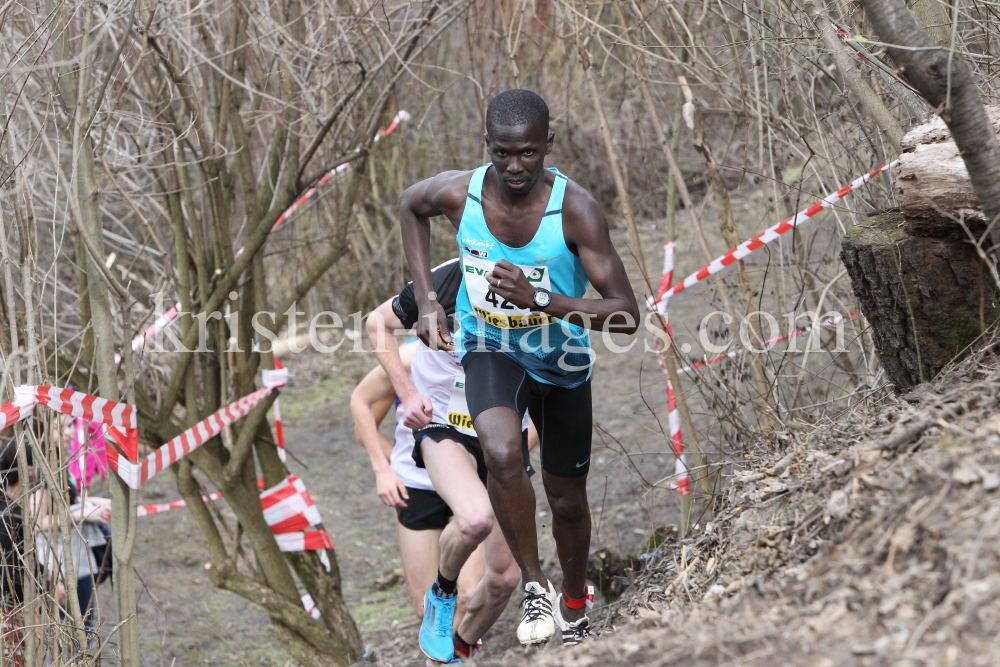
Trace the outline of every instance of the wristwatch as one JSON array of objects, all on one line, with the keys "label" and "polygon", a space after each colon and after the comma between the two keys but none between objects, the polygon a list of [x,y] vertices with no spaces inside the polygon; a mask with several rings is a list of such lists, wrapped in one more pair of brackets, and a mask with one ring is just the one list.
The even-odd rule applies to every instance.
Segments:
[{"label": "wristwatch", "polygon": [[540,310],[548,307],[551,302],[552,296],[551,292],[543,288],[536,288],[533,297],[533,302]]}]

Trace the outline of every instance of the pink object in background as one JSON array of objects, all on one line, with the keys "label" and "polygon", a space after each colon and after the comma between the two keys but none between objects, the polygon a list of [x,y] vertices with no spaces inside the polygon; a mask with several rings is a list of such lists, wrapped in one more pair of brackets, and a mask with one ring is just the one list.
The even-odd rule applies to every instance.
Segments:
[{"label": "pink object in background", "polygon": [[72,443],[68,470],[83,486],[89,488],[95,475],[100,474],[102,480],[106,479],[108,467],[104,429],[103,424],[86,420],[78,417],[74,421],[74,437]]}]

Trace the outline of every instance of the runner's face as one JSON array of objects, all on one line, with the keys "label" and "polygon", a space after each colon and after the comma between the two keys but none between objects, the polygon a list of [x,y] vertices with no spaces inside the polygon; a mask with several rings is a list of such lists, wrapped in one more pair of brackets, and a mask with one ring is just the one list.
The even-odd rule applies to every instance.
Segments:
[{"label": "runner's face", "polygon": [[554,134],[539,127],[524,125],[512,127],[498,126],[485,135],[488,152],[505,191],[513,195],[526,195],[543,174],[544,158],[551,150]]}]

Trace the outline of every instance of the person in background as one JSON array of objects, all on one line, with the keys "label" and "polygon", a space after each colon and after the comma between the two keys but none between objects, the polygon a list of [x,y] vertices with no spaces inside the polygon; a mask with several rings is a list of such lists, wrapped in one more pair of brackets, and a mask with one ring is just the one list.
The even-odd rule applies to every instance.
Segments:
[{"label": "person in background", "polygon": [[[396,510],[396,530],[404,574],[404,585],[418,617],[423,617],[424,594],[436,577],[440,536],[453,513],[434,490],[426,471],[416,466],[412,458],[414,439],[412,430],[404,426],[400,414],[401,408],[391,383],[381,366],[376,366],[357,386],[352,393],[350,404],[355,423],[355,437],[368,453],[376,479],[377,494],[384,505]],[[481,547],[467,563],[459,578],[458,608],[455,620],[457,626],[464,613],[469,594],[482,578],[485,568],[485,559]],[[390,444],[378,431],[378,427],[391,408],[396,409],[397,419],[394,444]],[[401,346],[400,353],[407,373],[418,343],[414,341]]]},{"label": "person in background", "polygon": [[[398,416],[406,427],[412,428],[415,440],[412,458],[418,467],[425,468],[436,489],[454,513],[454,519],[441,534],[437,576],[425,595],[420,644],[430,663],[457,663],[474,655],[480,640],[498,619],[518,581],[518,568],[494,520],[486,490],[486,467],[479,439],[468,414],[465,396],[466,378],[456,353],[446,349],[433,350],[420,342],[407,374],[403,372],[395,340],[396,332],[412,329],[419,315],[412,282],[396,297],[382,304],[368,317],[367,330],[376,355],[401,400]],[[461,624],[453,624],[458,577],[468,557],[476,552],[486,544],[486,571],[481,582],[471,594]],[[461,280],[461,265],[457,258],[437,266],[431,273],[435,293],[450,327]],[[528,445],[538,440],[532,423],[525,414],[521,422],[520,463],[529,477],[532,473]]]},{"label": "person in background", "polygon": [[[24,603],[24,569],[22,559],[24,548],[24,522],[21,499],[35,480],[32,450],[29,445],[25,444],[29,470],[20,471],[17,460],[17,446],[13,438],[6,438],[0,445],[0,525],[0,629],[4,636],[2,651],[3,663],[18,667],[23,666],[23,619],[21,613]],[[65,587],[58,581],[51,593],[60,606],[65,605]],[[36,576],[37,581],[51,581],[42,576]],[[31,498],[29,504],[35,504]]]},{"label": "person in background", "polygon": [[[85,503],[80,503],[74,480],[70,479],[65,492],[72,527],[70,531],[70,549],[74,568],[70,569],[63,552],[63,544],[59,529],[64,507],[52,507],[50,492],[41,487],[26,491],[22,484],[23,480],[17,468],[16,445],[11,441],[5,445],[0,456],[0,473],[5,475],[4,490],[13,521],[23,525],[19,507],[13,503],[26,493],[30,493],[29,502],[37,536],[36,545],[40,566],[44,566],[50,579],[54,579],[62,591],[66,577],[75,572],[77,583],[77,600],[87,628],[92,631],[96,630],[96,613],[95,577],[98,572],[97,564],[91,551],[91,542],[104,542],[103,532],[96,527],[100,524],[107,525],[110,520],[110,499],[90,496]],[[29,461],[33,460],[32,448],[26,444]],[[33,465],[28,480],[32,483],[35,472]],[[65,609],[64,593],[59,603]],[[15,533],[7,533],[9,538]]]}]

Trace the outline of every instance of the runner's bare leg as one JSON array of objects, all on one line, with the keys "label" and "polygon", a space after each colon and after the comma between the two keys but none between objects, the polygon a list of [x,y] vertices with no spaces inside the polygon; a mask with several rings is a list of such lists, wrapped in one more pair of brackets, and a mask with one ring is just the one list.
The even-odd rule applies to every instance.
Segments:
[{"label": "runner's bare leg", "polygon": [[504,611],[512,593],[517,587],[520,581],[520,570],[510,551],[500,527],[496,525],[490,535],[480,548],[485,549],[486,571],[478,586],[471,593],[466,610],[466,616],[461,624],[456,624],[458,634],[464,640],[473,644],[484,636]]},{"label": "runner's bare leg", "polygon": [[424,595],[437,576],[437,566],[439,558],[439,541],[442,530],[429,530],[415,531],[402,526],[397,519],[396,524],[397,537],[403,567],[405,588],[410,598],[417,616],[423,617]]},{"label": "runner's bare leg", "polygon": [[[567,592],[574,596],[581,596],[585,589],[591,534],[591,519],[586,489],[587,475],[576,477],[559,477],[543,471],[542,476],[552,514],[552,530],[563,575],[563,584]],[[586,608],[570,609],[563,601],[560,608],[563,618],[571,623],[585,616]]]},{"label": "runner's bare leg", "polygon": [[[462,568],[457,581],[457,588],[458,594],[456,602],[456,609],[453,624],[454,629],[459,628],[468,612],[471,597],[485,575],[487,566],[486,557],[486,545],[489,540],[479,545]],[[432,578],[427,584],[428,588],[434,579]]]},{"label": "runner's bare leg", "polygon": [[537,582],[546,589],[549,582],[542,571],[539,558],[535,518],[536,506],[535,494],[528,476],[523,466],[522,450],[521,417],[509,407],[498,406],[486,410],[479,414],[475,420],[476,431],[480,438],[489,474],[488,481],[489,495],[496,517],[512,553],[520,569],[523,583]]},{"label": "runner's bare leg", "polygon": [[[419,619],[423,617],[424,595],[437,576],[440,554],[440,538],[442,530],[430,530],[414,531],[403,526],[396,520],[397,535],[404,574],[404,585]],[[457,581],[458,593],[454,624],[456,628],[460,625],[465,614],[471,594],[482,580],[486,568],[485,549],[481,544],[469,558],[462,569]]]},{"label": "runner's bare leg", "polygon": [[489,535],[493,528],[494,518],[490,500],[478,476],[475,458],[461,445],[451,440],[437,442],[425,439],[421,444],[424,463],[436,491],[452,510],[454,517],[441,534],[439,570],[443,576],[449,579],[457,579],[463,566],[475,550]]}]

